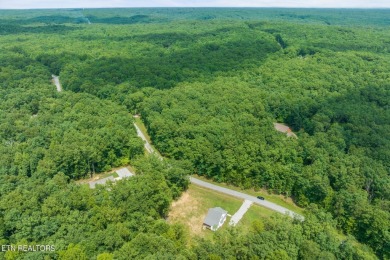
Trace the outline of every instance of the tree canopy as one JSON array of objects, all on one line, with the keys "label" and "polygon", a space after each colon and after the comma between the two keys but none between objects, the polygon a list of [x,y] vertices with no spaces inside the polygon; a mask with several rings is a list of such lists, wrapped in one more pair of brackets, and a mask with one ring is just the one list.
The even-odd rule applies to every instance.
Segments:
[{"label": "tree canopy", "polygon": [[[389,10],[235,9],[150,8],[140,9],[0,10],[0,244],[55,244],[56,252],[0,252],[0,259],[150,259],[156,258],[203,259],[390,259],[390,107],[390,51]],[[256,221],[247,229],[238,227],[224,230],[206,238],[189,239],[186,228],[166,220],[172,200],[179,198],[189,185],[187,176],[194,173],[243,188],[263,189],[289,197],[305,209],[305,222],[275,216]],[[130,164],[136,169],[137,176],[93,189],[77,183],[79,179],[88,178],[94,173]],[[133,114],[140,114],[154,145],[167,160],[162,161],[152,156],[147,156],[133,126]],[[290,138],[274,129],[274,122],[286,123],[298,138]],[[64,90],[59,93],[51,82],[52,74],[59,76]]]}]

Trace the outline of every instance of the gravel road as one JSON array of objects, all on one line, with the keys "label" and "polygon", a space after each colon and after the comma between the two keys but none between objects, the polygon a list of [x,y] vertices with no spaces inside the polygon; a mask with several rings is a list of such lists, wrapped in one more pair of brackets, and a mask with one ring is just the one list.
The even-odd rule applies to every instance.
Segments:
[{"label": "gravel road", "polygon": [[150,144],[147,140],[145,136],[137,125],[134,122],[135,129],[136,127],[137,134],[144,142],[144,146],[145,148],[148,152],[149,153],[153,154],[154,153],[154,149],[152,148]]}]

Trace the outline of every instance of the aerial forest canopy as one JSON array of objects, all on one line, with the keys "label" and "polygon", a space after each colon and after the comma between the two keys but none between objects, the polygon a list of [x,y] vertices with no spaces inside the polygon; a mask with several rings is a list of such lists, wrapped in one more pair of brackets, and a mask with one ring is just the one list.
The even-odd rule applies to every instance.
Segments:
[{"label": "aerial forest canopy", "polygon": [[[16,11],[0,10],[0,244],[56,244],[56,252],[0,252],[0,259],[157,259],[205,259],[390,259],[390,10],[290,9],[235,9],[153,8],[149,9],[87,9]],[[250,230],[237,228],[222,231],[206,238],[190,239],[185,227],[165,222],[170,205],[188,186],[188,174],[196,174],[243,188],[263,189],[292,198],[296,204],[306,209],[304,222],[276,216],[252,224]],[[93,189],[75,182],[94,173],[129,164],[137,169],[136,177]],[[133,126],[133,114],[140,114],[154,145],[166,160],[145,156],[142,142]],[[291,138],[273,129],[275,121],[288,125],[298,138]],[[64,91],[58,93],[51,81],[53,74],[59,76]]]}]

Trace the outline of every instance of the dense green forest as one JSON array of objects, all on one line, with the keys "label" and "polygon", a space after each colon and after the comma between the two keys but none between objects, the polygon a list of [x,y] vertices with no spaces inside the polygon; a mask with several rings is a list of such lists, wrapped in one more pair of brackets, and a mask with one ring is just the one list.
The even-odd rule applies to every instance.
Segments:
[{"label": "dense green forest", "polygon": [[[93,9],[14,11],[0,9],[0,244],[54,244],[56,252],[0,252],[0,259],[321,259],[390,259],[390,10],[308,9],[154,8],[148,9]],[[289,197],[305,209],[305,222],[277,216],[253,222],[249,230],[238,227],[217,232],[211,237],[191,240],[185,227],[165,222],[171,203],[190,185],[186,176],[193,173],[244,188],[253,187]],[[136,177],[92,189],[74,181],[129,163],[138,171]],[[133,114],[140,114],[155,146],[167,160],[162,161],[144,155],[143,145],[133,126]],[[289,138],[273,129],[273,122],[286,123],[299,137]],[[59,93],[50,81],[52,74],[59,75],[64,91]]]}]

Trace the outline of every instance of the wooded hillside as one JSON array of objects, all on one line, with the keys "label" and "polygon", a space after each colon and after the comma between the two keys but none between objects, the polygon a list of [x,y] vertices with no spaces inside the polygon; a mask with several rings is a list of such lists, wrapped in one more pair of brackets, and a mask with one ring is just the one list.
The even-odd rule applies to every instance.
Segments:
[{"label": "wooded hillside", "polygon": [[[0,11],[0,244],[55,244],[57,250],[49,254],[40,252],[25,254],[14,252],[0,252],[0,259],[141,259],[147,258],[218,259],[386,259],[390,258],[390,29],[389,10],[211,9],[128,9]],[[252,223],[250,231],[238,228],[217,233],[210,239],[190,240],[185,227],[164,222],[170,203],[188,187],[187,175],[193,173],[240,187],[262,189],[291,198],[306,210],[306,219],[303,223],[278,216]],[[138,169],[136,177],[93,190],[74,182],[128,163]],[[133,126],[132,114],[140,114],[155,146],[168,162],[145,156],[142,143]],[[275,121],[288,125],[298,138],[290,138],[274,129]],[[64,91],[59,93],[51,81],[52,74],[59,75]]]}]

